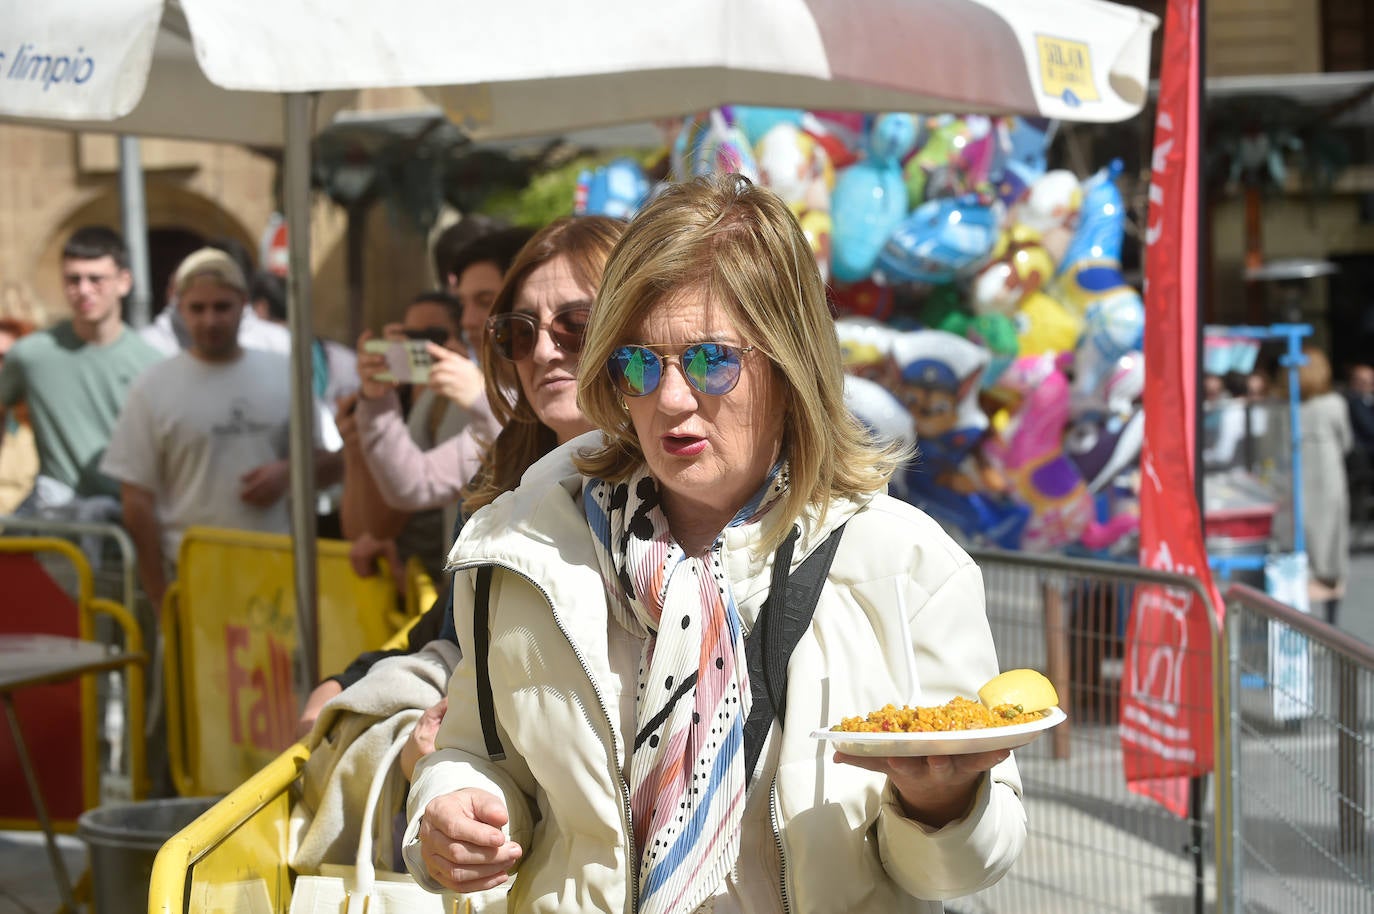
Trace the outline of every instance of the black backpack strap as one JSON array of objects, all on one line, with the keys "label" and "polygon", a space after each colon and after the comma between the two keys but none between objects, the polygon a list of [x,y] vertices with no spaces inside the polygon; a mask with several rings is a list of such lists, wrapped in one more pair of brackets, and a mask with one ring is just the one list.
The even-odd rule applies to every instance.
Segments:
[{"label": "black backpack strap", "polygon": [[789,574],[794,547],[801,531],[796,526],[775,554],[769,595],[760,610],[758,620],[746,639],[745,651],[751,685],[752,705],[744,729],[746,772],[751,780],[768,733],[775,717],[782,723],[785,716],[787,685],[787,669],[791,654],[811,621],[844,529],[842,524],[793,572]]},{"label": "black backpack strap", "polygon": [[478,709],[480,721],[489,758],[493,761],[500,761],[506,758],[497,730],[489,666],[490,618],[490,588],[493,566],[485,565],[478,568],[474,599],[474,622],[473,639]]}]

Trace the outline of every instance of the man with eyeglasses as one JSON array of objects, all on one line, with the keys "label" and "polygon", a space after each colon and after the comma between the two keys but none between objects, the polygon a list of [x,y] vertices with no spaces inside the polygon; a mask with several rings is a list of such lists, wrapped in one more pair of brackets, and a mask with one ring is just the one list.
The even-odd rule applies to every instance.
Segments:
[{"label": "man with eyeglasses", "polygon": [[122,320],[121,300],[132,288],[127,247],[117,233],[101,225],[76,229],[62,250],[63,289],[72,317],[16,342],[0,369],[0,438],[4,432],[4,413],[22,400],[26,402],[39,456],[39,474],[31,493],[16,511],[22,515],[71,520],[113,520],[119,516],[119,484],[99,471],[99,464],[131,383],[144,369],[161,360],[161,356]]}]

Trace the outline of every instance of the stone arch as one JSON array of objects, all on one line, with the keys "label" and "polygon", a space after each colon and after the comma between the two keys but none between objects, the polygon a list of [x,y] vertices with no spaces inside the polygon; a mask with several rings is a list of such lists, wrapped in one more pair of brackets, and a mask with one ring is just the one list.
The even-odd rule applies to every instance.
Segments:
[{"label": "stone arch", "polygon": [[[150,246],[170,245],[169,250],[151,249],[153,314],[164,301],[167,280],[191,240],[227,237],[243,243],[256,257],[257,239],[238,219],[217,202],[172,181],[149,176],[145,182]],[[61,316],[66,310],[60,282],[61,250],[70,233],[84,224],[104,224],[121,231],[120,204],[117,186],[111,185],[73,207],[57,224],[44,243],[35,266],[34,284],[42,301],[49,302],[53,317]]]}]

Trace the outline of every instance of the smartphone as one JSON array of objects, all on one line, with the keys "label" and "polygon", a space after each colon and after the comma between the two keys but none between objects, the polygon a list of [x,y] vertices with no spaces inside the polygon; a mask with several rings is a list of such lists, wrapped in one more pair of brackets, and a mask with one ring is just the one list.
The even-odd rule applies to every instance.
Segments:
[{"label": "smartphone", "polygon": [[373,376],[374,380],[400,383],[427,384],[432,360],[427,350],[427,341],[411,339],[400,341],[373,339],[365,342],[365,352],[385,354],[388,369]]}]

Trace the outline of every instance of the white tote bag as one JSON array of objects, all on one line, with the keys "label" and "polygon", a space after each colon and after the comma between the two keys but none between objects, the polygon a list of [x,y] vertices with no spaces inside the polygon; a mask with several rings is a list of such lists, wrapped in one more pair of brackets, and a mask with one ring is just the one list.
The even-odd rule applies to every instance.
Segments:
[{"label": "white tote bag", "polygon": [[392,766],[406,742],[406,738],[398,739],[379,764],[370,785],[366,800],[355,867],[332,864],[321,865],[321,875],[299,875],[296,880],[289,914],[454,914],[445,908],[443,896],[429,892],[418,884],[407,874],[376,872],[372,859],[374,823],[382,789]]}]

